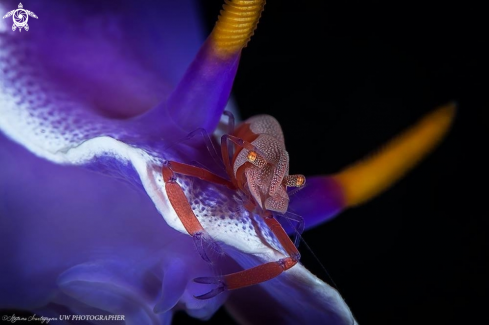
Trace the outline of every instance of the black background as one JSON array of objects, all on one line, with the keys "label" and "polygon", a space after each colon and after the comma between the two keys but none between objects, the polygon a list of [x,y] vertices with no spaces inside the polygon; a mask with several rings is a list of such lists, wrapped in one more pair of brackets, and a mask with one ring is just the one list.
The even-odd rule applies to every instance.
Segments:
[{"label": "black background", "polygon": [[[332,221],[305,233],[304,238],[326,268],[360,324],[487,324],[488,280],[488,214],[486,210],[488,176],[487,172],[488,160],[484,155],[488,148],[489,132],[487,85],[489,52],[487,12],[480,8],[441,2],[342,1],[338,2],[275,1],[269,0],[257,31],[243,54],[233,90],[242,118],[264,113],[275,116],[282,125],[291,162],[291,173],[310,175],[332,173],[368,154],[437,106],[454,100],[459,104],[454,126],[445,141],[411,173],[383,195],[360,207],[346,211]],[[209,32],[216,20],[222,1],[201,1],[201,9]],[[305,247],[301,245],[302,261],[313,273],[330,282],[327,276]],[[222,310],[210,320],[215,323],[233,324],[233,320]],[[177,313],[175,324],[202,323]]]}]

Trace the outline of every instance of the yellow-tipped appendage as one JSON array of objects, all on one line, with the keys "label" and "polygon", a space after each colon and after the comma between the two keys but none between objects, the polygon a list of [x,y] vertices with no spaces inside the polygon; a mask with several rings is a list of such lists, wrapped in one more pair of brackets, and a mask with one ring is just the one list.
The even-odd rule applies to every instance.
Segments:
[{"label": "yellow-tipped appendage", "polygon": [[218,53],[225,55],[230,55],[235,54],[245,47],[256,29],[258,23],[265,4],[265,0],[226,0],[217,22],[212,32],[211,37],[214,43],[215,49]]},{"label": "yellow-tipped appendage", "polygon": [[353,206],[361,204],[369,200],[388,188],[393,184],[412,168],[437,145],[447,132],[454,118],[456,108],[454,103],[439,108],[423,117],[419,122],[392,140],[378,152],[364,160],[350,166],[337,174],[330,176],[338,182],[343,189],[346,206]]}]

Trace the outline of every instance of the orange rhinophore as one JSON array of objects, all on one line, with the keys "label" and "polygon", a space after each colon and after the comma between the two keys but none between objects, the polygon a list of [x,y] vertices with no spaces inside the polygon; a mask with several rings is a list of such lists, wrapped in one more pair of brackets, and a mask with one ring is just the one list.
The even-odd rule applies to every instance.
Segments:
[{"label": "orange rhinophore", "polygon": [[392,140],[375,154],[346,168],[340,172],[331,176],[342,188],[346,207],[359,205],[378,195],[393,184],[412,168],[438,144],[448,131],[455,115],[456,107],[453,103],[441,107],[428,114],[412,127]]}]

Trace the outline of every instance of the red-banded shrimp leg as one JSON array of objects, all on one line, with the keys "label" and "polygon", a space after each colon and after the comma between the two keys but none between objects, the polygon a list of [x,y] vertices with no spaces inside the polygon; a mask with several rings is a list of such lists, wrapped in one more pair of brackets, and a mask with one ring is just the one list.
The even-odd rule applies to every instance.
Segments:
[{"label": "red-banded shrimp leg", "polygon": [[[231,158],[230,153],[232,156],[233,152],[233,147],[231,142],[225,141],[226,143],[226,147],[227,151],[225,153],[223,150],[222,145],[222,137],[221,139],[221,153],[226,170],[230,176],[229,172],[233,170],[232,169],[231,167],[228,171],[228,165],[230,168],[231,164]],[[235,120],[234,116],[231,112],[227,111],[223,111],[223,115],[228,117],[227,134],[231,134],[234,132],[235,128]]]},{"label": "red-banded shrimp leg", "polygon": [[208,152],[209,152],[217,166],[220,166],[222,163],[220,155],[219,155],[213,142],[212,141],[210,136],[204,128],[198,128],[190,133],[186,136],[185,140],[188,140],[193,138],[198,135],[200,135],[204,142],[206,146]]},{"label": "red-banded shrimp leg", "polygon": [[225,110],[222,114],[228,117],[228,122],[227,129],[228,127],[227,134],[231,134],[234,131],[235,127],[235,119],[233,113],[230,112]]},{"label": "red-banded shrimp leg", "polygon": [[251,143],[247,141],[232,135],[226,134],[222,136],[221,141],[221,146],[223,143],[227,143],[227,141],[231,141],[232,142],[238,146],[246,149],[250,151],[256,152],[258,153],[264,158],[266,157],[262,152]]},{"label": "red-banded shrimp leg", "polygon": [[234,185],[237,187],[237,183],[234,176],[233,178],[234,173],[232,165],[231,156],[232,152],[230,152],[230,146],[228,146],[228,140],[227,142],[228,135],[223,135],[221,138],[221,152],[223,160],[226,170],[227,173],[231,179]]},{"label": "red-banded shrimp leg", "polygon": [[203,243],[204,240],[211,241],[217,250],[218,246],[207,235],[205,231],[192,209],[188,200],[179,184],[176,182],[175,173],[195,177],[206,181],[225,186],[231,189],[235,189],[234,185],[229,181],[202,168],[172,161],[168,161],[163,164],[162,171],[166,193],[172,206],[187,232],[192,236],[197,249],[202,258],[209,263],[211,262],[205,251]]},{"label": "red-banded shrimp leg", "polygon": [[205,294],[195,297],[199,299],[209,299],[221,293],[226,290],[232,290],[254,285],[273,279],[294,266],[300,259],[300,254],[294,244],[290,239],[280,224],[268,210],[264,216],[264,220],[271,230],[275,235],[289,256],[274,262],[267,263],[248,269],[219,277],[203,277],[194,279],[195,282],[203,284],[218,284],[217,288]]}]

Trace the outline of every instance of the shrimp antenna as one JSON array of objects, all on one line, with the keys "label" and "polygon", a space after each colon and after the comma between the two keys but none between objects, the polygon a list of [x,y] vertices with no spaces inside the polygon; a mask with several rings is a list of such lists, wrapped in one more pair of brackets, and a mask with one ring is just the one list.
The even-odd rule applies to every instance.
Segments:
[{"label": "shrimp antenna", "polygon": [[[280,216],[288,221],[289,225],[294,231],[297,234],[301,235],[303,232],[305,228],[304,219],[299,215],[289,211],[288,211],[283,214],[276,213]],[[300,242],[300,238],[296,235],[294,238],[294,243],[297,248],[299,247]],[[295,222],[296,222],[296,226],[294,228],[291,224],[291,220]]]},{"label": "shrimp antenna", "polygon": [[[329,280],[331,286],[337,290],[338,292],[340,291],[337,284],[335,282],[332,277],[329,273],[324,265],[319,259],[312,249],[308,244],[296,227],[293,227],[292,223],[289,218],[288,219],[285,215],[281,215],[286,221],[291,228],[294,229],[295,233],[295,238],[304,244],[304,245],[307,250],[311,254],[313,258],[320,267]],[[293,214],[292,212],[288,212],[285,214]]]}]

